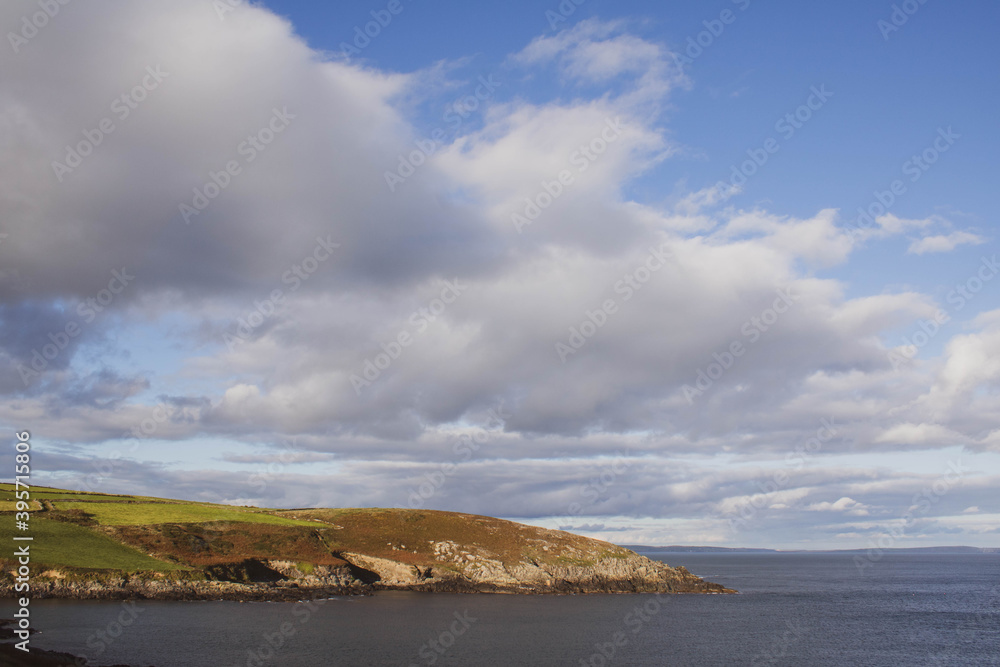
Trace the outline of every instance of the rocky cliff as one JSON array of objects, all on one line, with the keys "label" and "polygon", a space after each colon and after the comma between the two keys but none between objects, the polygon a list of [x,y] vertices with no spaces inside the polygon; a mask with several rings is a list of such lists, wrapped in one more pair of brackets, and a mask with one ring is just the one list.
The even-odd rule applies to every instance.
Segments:
[{"label": "rocky cliff", "polygon": [[[139,573],[96,576],[86,573],[49,570],[33,580],[31,593],[36,598],[196,600],[287,601],[342,595],[368,594],[380,590],[409,590],[431,592],[549,594],[606,593],[734,593],[720,585],[702,580],[681,567],[674,568],[633,553],[603,560],[592,565],[554,565],[546,563],[524,562],[511,567],[495,559],[484,557],[473,565],[459,569],[450,561],[425,568],[376,557],[350,553],[343,555],[352,566],[343,568],[322,567],[305,574],[289,561],[249,561],[209,570],[207,578]],[[0,597],[14,598],[12,583],[4,582],[0,587]]]},{"label": "rocky cliff", "polygon": [[474,554],[452,543],[437,543],[436,548],[444,547],[439,563],[423,567],[360,554],[344,553],[340,555],[359,568],[378,575],[372,586],[378,589],[392,589],[459,592],[546,593],[627,593],[648,592],[677,593],[724,593],[733,592],[719,585],[703,581],[682,567],[674,568],[631,552],[614,551],[602,558],[580,564],[558,564],[530,559],[509,564],[481,550]]}]

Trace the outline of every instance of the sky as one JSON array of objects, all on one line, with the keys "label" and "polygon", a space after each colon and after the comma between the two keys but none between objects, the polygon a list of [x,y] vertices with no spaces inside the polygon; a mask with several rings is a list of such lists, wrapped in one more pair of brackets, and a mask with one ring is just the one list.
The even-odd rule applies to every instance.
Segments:
[{"label": "sky", "polygon": [[673,2],[578,0],[535,2],[225,0],[59,3],[16,0],[0,10],[0,343],[0,426],[32,433],[35,484],[269,507],[411,507],[487,514],[627,544],[828,549],[1000,544],[1000,284],[994,209],[999,5],[987,2]]}]

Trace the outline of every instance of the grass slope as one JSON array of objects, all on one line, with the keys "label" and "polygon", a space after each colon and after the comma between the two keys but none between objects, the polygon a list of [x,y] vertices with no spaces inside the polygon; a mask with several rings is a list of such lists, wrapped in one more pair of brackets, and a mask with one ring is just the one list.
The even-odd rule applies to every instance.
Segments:
[{"label": "grass slope", "polygon": [[[129,572],[146,571],[166,571],[186,568],[181,564],[162,561],[151,557],[110,537],[83,526],[36,517],[32,519],[30,534],[35,538],[31,543],[32,563],[91,569],[109,569]],[[0,526],[0,540],[10,544],[9,525]]]},{"label": "grass slope", "polygon": [[[301,531],[314,529],[314,523],[278,515],[265,510],[169,500],[159,498],[70,491],[34,486],[30,491],[30,531],[24,532],[15,530],[15,485],[2,483],[0,487],[0,541],[9,545],[14,534],[34,536],[31,547],[33,565],[88,570],[109,570],[129,572],[181,570],[195,568],[204,563],[197,556],[197,533],[217,535],[221,526],[257,526],[264,529],[257,542],[266,538],[266,533],[281,528]],[[156,550],[142,540],[124,540],[116,527],[142,526],[157,534],[187,526],[195,536],[181,548]],[[240,560],[244,555],[233,549],[217,562]],[[0,557],[5,568],[12,566],[14,561]],[[248,557],[260,555],[248,548]]]},{"label": "grass slope", "polygon": [[261,512],[253,512],[224,506],[140,501],[135,502],[83,501],[68,502],[58,500],[53,502],[55,510],[81,510],[93,516],[98,524],[110,526],[179,523],[230,522],[249,523],[258,523],[276,525],[313,525],[305,522]]}]

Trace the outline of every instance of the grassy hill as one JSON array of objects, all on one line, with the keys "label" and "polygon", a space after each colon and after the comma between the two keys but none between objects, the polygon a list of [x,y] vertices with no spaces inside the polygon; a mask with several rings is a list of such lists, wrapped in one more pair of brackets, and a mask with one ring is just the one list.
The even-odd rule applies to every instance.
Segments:
[{"label": "grassy hill", "polygon": [[265,524],[287,526],[313,526],[304,522],[280,517],[264,511],[211,504],[169,500],[147,497],[67,491],[35,486],[31,491],[32,506],[29,532],[16,531],[14,524],[14,489],[12,484],[0,484],[0,538],[8,544],[14,533],[32,535],[32,561],[34,565],[63,566],[84,570],[161,571],[192,569],[180,553],[166,558],[148,554],[142,545],[121,539],[116,527],[139,525],[164,529],[171,525],[184,525],[206,527],[225,524]]},{"label": "grassy hill", "polygon": [[[32,489],[30,532],[32,541],[32,564],[36,583],[56,596],[66,582],[125,582],[135,586],[145,581],[202,582],[200,591],[211,582],[226,582],[248,586],[307,587],[344,588],[356,592],[372,586],[433,590],[507,590],[548,593],[559,590],[636,590],[711,587],[682,569],[667,568],[610,543],[483,516],[427,510],[383,509],[315,509],[273,510],[135,496],[82,492],[36,487]],[[9,544],[15,530],[13,485],[0,483],[0,539]],[[0,567],[10,573],[15,561],[0,555]],[[149,593],[149,587],[134,589],[137,596]]]}]

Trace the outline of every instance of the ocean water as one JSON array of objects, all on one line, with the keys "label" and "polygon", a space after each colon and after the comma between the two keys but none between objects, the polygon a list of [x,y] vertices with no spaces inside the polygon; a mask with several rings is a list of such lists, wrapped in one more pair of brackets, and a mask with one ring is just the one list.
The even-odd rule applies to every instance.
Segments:
[{"label": "ocean water", "polygon": [[536,596],[427,594],[390,592],[368,597],[339,598],[308,603],[156,602],[119,603],[39,600],[32,603],[32,624],[43,632],[32,638],[33,645],[87,656],[95,664],[173,667],[353,666],[682,665],[833,665],[837,666],[1000,665],[1000,554],[964,555],[889,554],[859,571],[854,555],[839,553],[781,554],[705,554],[645,552],[650,556],[741,591],[739,595],[681,596],[634,595]]}]

